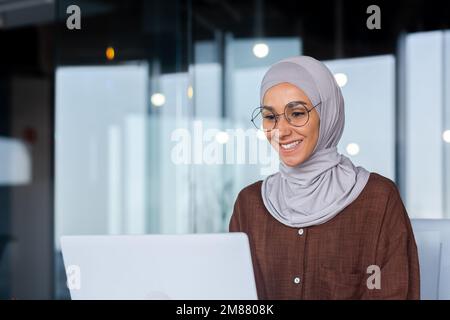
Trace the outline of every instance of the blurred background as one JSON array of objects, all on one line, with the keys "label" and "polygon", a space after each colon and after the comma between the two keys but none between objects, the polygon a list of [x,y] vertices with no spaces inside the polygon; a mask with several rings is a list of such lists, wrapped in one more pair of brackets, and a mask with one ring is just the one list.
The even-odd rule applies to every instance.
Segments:
[{"label": "blurred background", "polygon": [[[346,105],[346,127],[338,149],[356,163],[396,181],[411,219],[450,219],[450,3],[446,1],[404,0],[400,1],[174,0],[134,1],[96,0],[0,0],[0,299],[69,299],[59,242],[60,236],[74,234],[116,234],[226,232],[236,194],[246,185],[264,178],[260,163],[241,162],[219,163],[194,162],[179,163],[173,162],[174,132],[182,128],[196,140],[196,132],[211,148],[224,149],[233,142],[231,131],[252,129],[251,113],[259,105],[259,85],[264,73],[272,63],[289,56],[308,55],[323,61],[332,71],[342,89]],[[433,278],[422,283],[426,298],[450,297],[450,275],[444,285]],[[450,262],[440,258],[448,247],[440,234],[430,238],[439,258],[429,266],[439,273],[450,268]],[[369,29],[366,22],[373,13],[366,10],[375,3],[380,9],[380,29]],[[66,9],[75,4],[80,10],[80,29],[68,29],[68,22],[73,12]],[[188,158],[194,158],[203,151],[194,148]],[[262,139],[256,134],[250,135],[249,140]],[[209,129],[209,137],[201,136]]]}]

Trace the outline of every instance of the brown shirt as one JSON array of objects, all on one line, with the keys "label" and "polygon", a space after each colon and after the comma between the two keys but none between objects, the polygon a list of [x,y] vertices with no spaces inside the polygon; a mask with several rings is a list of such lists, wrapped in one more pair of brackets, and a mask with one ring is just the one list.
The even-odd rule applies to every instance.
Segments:
[{"label": "brown shirt", "polygon": [[[292,228],[279,222],[268,212],[263,203],[261,193],[261,180],[248,186],[239,193],[229,225],[229,232],[245,232],[249,237],[258,295],[259,299],[420,299],[418,254],[410,222],[396,186],[392,181],[376,173],[371,173],[368,183],[356,200],[344,209],[336,216],[324,224],[302,228]],[[373,265],[380,267],[378,274],[376,269]]]}]

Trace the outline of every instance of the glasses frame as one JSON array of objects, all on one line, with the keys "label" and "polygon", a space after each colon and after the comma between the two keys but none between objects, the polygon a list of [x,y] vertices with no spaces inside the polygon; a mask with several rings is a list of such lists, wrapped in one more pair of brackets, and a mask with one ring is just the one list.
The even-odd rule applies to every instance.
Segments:
[{"label": "glasses frame", "polygon": [[[278,114],[272,111],[270,111],[274,114],[275,118],[275,123],[273,128],[268,130],[265,130],[261,128],[259,128],[255,122],[255,120],[262,112],[262,108],[263,110],[264,106],[260,106],[254,109],[252,113],[252,116],[251,121],[256,128],[265,132],[269,132],[275,129],[277,125],[279,120],[277,119],[283,115],[288,123],[292,126],[297,127],[302,127],[306,125],[309,121],[310,116],[310,112],[320,104],[321,104],[321,100],[315,105],[309,109],[308,108],[306,103],[302,101],[292,101],[285,105],[283,113]],[[307,111],[308,117],[306,121],[303,125],[296,125],[292,124],[286,114],[287,107],[292,103],[296,103],[301,104],[305,107],[306,111]],[[258,111],[256,114],[254,112]]]}]

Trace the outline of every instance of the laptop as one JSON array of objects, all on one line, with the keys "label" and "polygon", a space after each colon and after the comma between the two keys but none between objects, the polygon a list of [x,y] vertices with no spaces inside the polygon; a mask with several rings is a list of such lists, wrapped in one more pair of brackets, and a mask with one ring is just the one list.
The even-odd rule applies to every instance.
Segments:
[{"label": "laptop", "polygon": [[257,294],[248,237],[245,233],[231,233],[199,234],[155,235],[87,236],[62,236],[61,241],[62,252],[71,299],[78,300],[104,299],[109,300],[149,299],[168,300],[257,300]]}]

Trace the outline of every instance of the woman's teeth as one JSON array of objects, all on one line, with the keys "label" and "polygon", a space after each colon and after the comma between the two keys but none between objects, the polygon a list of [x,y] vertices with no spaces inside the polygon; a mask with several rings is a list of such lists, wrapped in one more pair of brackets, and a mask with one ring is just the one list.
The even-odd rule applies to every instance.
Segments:
[{"label": "woman's teeth", "polygon": [[283,149],[292,149],[296,146],[302,141],[300,140],[298,140],[291,143],[287,144],[280,144]]}]

